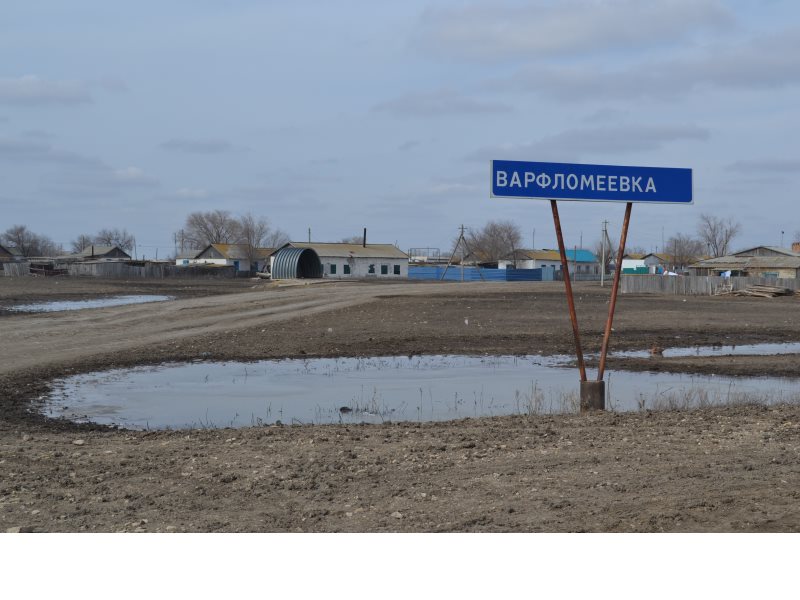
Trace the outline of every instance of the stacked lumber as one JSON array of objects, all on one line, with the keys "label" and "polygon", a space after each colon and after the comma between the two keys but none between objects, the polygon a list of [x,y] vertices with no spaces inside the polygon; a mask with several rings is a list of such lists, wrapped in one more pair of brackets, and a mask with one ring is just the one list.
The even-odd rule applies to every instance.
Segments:
[{"label": "stacked lumber", "polygon": [[738,290],[730,292],[730,295],[739,296],[762,297],[770,298],[780,296],[794,295],[796,290],[779,286],[761,285],[749,285],[743,290]]}]

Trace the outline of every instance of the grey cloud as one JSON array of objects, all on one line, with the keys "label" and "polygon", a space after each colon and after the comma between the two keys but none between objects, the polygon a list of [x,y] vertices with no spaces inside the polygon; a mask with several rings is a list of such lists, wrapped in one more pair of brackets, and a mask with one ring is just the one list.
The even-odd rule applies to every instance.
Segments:
[{"label": "grey cloud", "polygon": [[90,103],[92,98],[87,85],[81,82],[73,81],[48,81],[33,75],[27,75],[16,78],[0,78],[0,104],[19,106],[35,106],[72,105]]},{"label": "grey cloud", "polygon": [[0,137],[0,161],[12,164],[37,166],[48,165],[57,168],[39,177],[44,191],[68,197],[88,196],[93,197],[112,196],[126,190],[154,187],[158,185],[158,180],[137,167],[115,168],[108,165],[101,160],[57,148],[45,142],[34,139],[13,139]]},{"label": "grey cloud", "polygon": [[160,147],[166,150],[184,153],[197,154],[220,154],[235,151],[235,147],[228,141],[217,139],[172,139],[160,144]]},{"label": "grey cloud", "polygon": [[48,132],[40,130],[27,130],[22,132],[22,135],[27,138],[43,140],[53,139],[57,136]]},{"label": "grey cloud", "polygon": [[479,161],[498,159],[566,161],[575,160],[584,155],[623,154],[656,150],[668,143],[682,140],[695,141],[703,141],[709,139],[709,132],[702,128],[690,125],[684,126],[623,125],[625,126],[587,128],[570,130],[543,138],[535,142],[516,144],[510,144],[481,148],[467,156],[466,160]]},{"label": "grey cloud", "polygon": [[88,84],[93,87],[97,87],[109,92],[120,93],[128,92],[129,90],[127,84],[123,81],[113,77],[103,77],[92,81]]},{"label": "grey cloud", "polygon": [[629,112],[610,108],[605,108],[594,111],[582,118],[582,121],[588,123],[618,123],[623,121],[628,117]]},{"label": "grey cloud", "polygon": [[376,105],[373,109],[374,111],[390,113],[397,116],[410,117],[437,117],[464,114],[486,114],[511,112],[511,107],[501,103],[481,101],[463,95],[451,90],[439,90],[430,93],[410,94]]},{"label": "grey cloud", "polygon": [[527,91],[567,101],[636,99],[643,98],[666,99],[683,95],[693,90],[706,88],[729,89],[757,89],[781,87],[800,83],[800,30],[794,29],[770,36],[765,36],[734,45],[708,47],[702,55],[683,56],[664,61],[651,61],[616,70],[609,70],[593,64],[570,65],[557,67],[537,65],[525,68],[509,78],[486,82],[485,87],[497,90]]},{"label": "grey cloud", "polygon": [[717,0],[663,0],[644,2],[637,0],[616,0],[601,2],[581,0],[517,3],[507,2],[490,2],[486,0],[464,6],[428,10],[421,16],[415,45],[436,54],[477,61],[536,58],[620,49],[642,48],[662,44],[677,44],[697,29],[729,27],[734,21],[732,13]]},{"label": "grey cloud", "polygon": [[725,170],[743,173],[796,173],[800,172],[800,159],[752,159],[750,160],[743,160],[737,161],[727,166]]},{"label": "grey cloud", "polygon": [[421,142],[417,140],[409,140],[399,145],[397,149],[404,152],[412,149],[419,146]]},{"label": "grey cloud", "polygon": [[0,158],[6,161],[25,164],[40,164],[45,163],[60,164],[72,166],[97,167],[102,165],[101,161],[75,153],[58,149],[49,144],[40,141],[5,138],[0,138]]},{"label": "grey cloud", "polygon": [[45,176],[42,180],[42,189],[48,193],[69,198],[102,198],[117,197],[129,191],[155,188],[159,186],[158,180],[137,167],[130,167],[118,169],[102,165],[97,168],[80,171],[71,171]]},{"label": "grey cloud", "polygon": [[205,199],[209,197],[208,191],[202,188],[191,188],[185,187],[177,190],[172,194],[172,197],[183,199],[197,200],[198,199]]}]

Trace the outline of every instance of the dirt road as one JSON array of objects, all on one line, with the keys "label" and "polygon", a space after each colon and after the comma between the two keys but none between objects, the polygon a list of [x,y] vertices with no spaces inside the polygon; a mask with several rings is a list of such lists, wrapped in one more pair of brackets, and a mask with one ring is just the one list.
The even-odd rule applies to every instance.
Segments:
[{"label": "dirt road", "polygon": [[[166,293],[179,298],[170,302],[38,315],[0,313],[0,530],[85,531],[795,531],[800,529],[800,407],[741,406],[702,411],[494,418],[431,424],[275,427],[207,431],[129,432],[51,423],[30,412],[30,400],[46,392],[48,379],[68,373],[173,360],[443,353],[569,353],[573,348],[562,288],[557,284],[399,284],[329,283],[280,287],[266,282],[115,282],[0,278],[0,307],[24,301],[131,293]],[[800,340],[797,299],[622,297],[611,345],[617,348]],[[747,374],[797,375],[798,356],[723,359],[651,359],[625,362],[631,368]],[[575,290],[586,350],[598,349],[609,291],[586,283]]]}]

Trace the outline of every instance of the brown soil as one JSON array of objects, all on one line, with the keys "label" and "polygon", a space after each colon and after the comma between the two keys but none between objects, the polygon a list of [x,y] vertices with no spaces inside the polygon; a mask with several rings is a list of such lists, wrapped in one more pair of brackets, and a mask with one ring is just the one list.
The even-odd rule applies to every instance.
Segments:
[{"label": "brown soil", "polygon": [[[77,531],[792,531],[800,530],[800,406],[740,406],[696,411],[494,418],[425,424],[271,427],[208,431],[128,432],[45,420],[32,409],[53,377],[110,367],[194,359],[257,359],[279,357],[454,353],[482,354],[571,353],[574,347],[561,284],[326,283],[282,286],[264,281],[113,281],[0,277],[0,304],[136,293],[177,295],[177,301],[50,314],[0,314],[0,530]],[[800,341],[798,299],[620,296],[612,348],[641,349],[699,344]],[[610,360],[609,367],[730,374],[797,376],[797,355],[776,357]],[[583,283],[575,288],[585,350],[597,352],[608,305],[608,289]]]}]

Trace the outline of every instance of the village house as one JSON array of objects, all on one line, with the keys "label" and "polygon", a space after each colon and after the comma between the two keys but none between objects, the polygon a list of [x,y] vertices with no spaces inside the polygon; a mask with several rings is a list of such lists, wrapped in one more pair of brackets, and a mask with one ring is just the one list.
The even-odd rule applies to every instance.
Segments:
[{"label": "village house", "polygon": [[237,274],[260,272],[269,264],[269,257],[274,252],[275,248],[252,248],[246,244],[228,244],[214,243],[207,246],[192,257],[187,257],[185,254],[176,259],[176,265],[185,267],[194,266],[232,266]]},{"label": "village house", "polygon": [[131,260],[131,256],[124,250],[118,246],[114,245],[89,245],[79,252],[64,256],[58,258],[59,262],[64,261],[80,261],[103,260]]},{"label": "village house", "polygon": [[645,254],[639,253],[627,253],[623,256],[622,263],[622,274],[646,274],[650,272],[648,266],[645,261]]},{"label": "village house", "polygon": [[692,275],[703,276],[707,275],[752,276],[757,277],[795,279],[800,275],[800,252],[769,246],[757,246],[725,256],[701,260],[689,266],[689,270]]},{"label": "village house", "polygon": [[561,267],[560,255],[558,251],[550,250],[519,249],[498,262],[498,268],[503,269],[509,268],[526,269],[535,269],[545,267],[550,267],[560,271]]},{"label": "village house", "polygon": [[[561,271],[562,266],[559,251],[550,249],[533,250],[519,249],[498,262],[498,268],[503,269],[511,268],[524,269],[536,269],[544,267],[552,268],[556,271]],[[569,249],[565,251],[570,274],[580,276],[585,275],[589,276],[600,275],[600,263],[598,259],[591,251],[584,249]]]}]

